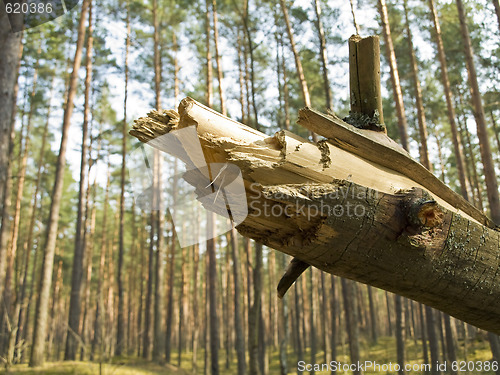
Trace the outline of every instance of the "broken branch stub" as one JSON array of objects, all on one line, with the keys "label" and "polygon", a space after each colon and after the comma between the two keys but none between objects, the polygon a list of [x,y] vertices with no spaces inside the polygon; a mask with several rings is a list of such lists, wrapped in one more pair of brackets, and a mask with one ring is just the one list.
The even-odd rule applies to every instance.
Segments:
[{"label": "broken branch stub", "polygon": [[[413,161],[409,160],[386,139],[366,135],[359,129],[353,130],[342,122],[329,122],[329,140],[314,144],[289,132],[281,131],[270,137],[227,118],[187,97],[180,103],[178,129],[191,125],[195,126],[207,162],[232,163],[240,169],[245,183],[248,216],[237,228],[240,233],[327,272],[385,289],[429,305],[486,330],[500,334],[500,234],[486,217],[457,199],[442,184],[438,185],[427,175],[418,175],[418,166],[409,173],[400,166],[411,166]],[[331,118],[307,109],[301,111],[301,122],[322,124]],[[135,134],[147,132],[148,123],[158,119],[143,119],[134,126]],[[366,151],[376,153],[370,157],[363,156]],[[366,144],[373,145],[367,150],[361,150]]]}]

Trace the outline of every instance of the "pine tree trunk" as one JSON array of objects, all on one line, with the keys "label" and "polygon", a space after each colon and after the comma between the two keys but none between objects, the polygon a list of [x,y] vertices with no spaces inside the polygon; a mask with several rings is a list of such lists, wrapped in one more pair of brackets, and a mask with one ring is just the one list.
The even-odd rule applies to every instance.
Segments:
[{"label": "pine tree trunk", "polygon": [[[10,180],[12,143],[11,141],[14,128],[14,122],[16,110],[16,104],[18,88],[18,74],[23,50],[22,41],[23,32],[12,33],[10,27],[4,16],[4,20],[0,24],[0,49],[2,52],[2,58],[0,61],[0,207],[1,221],[0,240],[0,296],[3,295],[5,273],[6,271],[8,232],[10,221],[9,215],[10,205],[10,191],[12,185]],[[22,22],[22,18],[14,22]]]},{"label": "pine tree trunk", "polygon": [[84,116],[82,128],[82,138],[78,205],[77,220],[76,224],[75,243],[72,272],[71,293],[69,309],[68,330],[64,360],[75,360],[76,356],[81,340],[80,324],[82,301],[82,295],[84,263],[84,242],[83,240],[85,228],[84,223],[84,212],[87,181],[87,177],[88,131],[88,127],[90,115],[90,92],[92,81],[92,50],[93,46],[92,29],[92,0],[89,0],[88,7],[89,18],[86,58],[86,74],[84,94],[85,101],[84,106]]},{"label": "pine tree trunk", "polygon": [[371,336],[372,342],[376,344],[378,340],[378,327],[377,310],[375,304],[375,302],[373,296],[373,289],[372,287],[368,285],[367,287],[369,304],[370,319],[371,325]]},{"label": "pine tree trunk", "polygon": [[[448,363],[453,363],[457,361],[456,348],[457,345],[456,332],[452,329],[450,316],[447,314],[443,314],[445,329],[447,356]],[[458,373],[451,365],[450,374],[453,375],[457,375]]]},{"label": "pine tree trunk", "polygon": [[405,367],[406,356],[405,351],[405,344],[404,340],[405,334],[405,321],[403,313],[402,297],[397,294],[394,295],[395,304],[396,326],[397,355],[397,362],[399,365],[399,369],[398,374],[401,375],[406,373],[404,369]]},{"label": "pine tree trunk", "polygon": [[455,108],[453,104],[452,94],[448,75],[448,71],[441,32],[440,24],[437,12],[434,4],[434,0],[429,0],[429,4],[431,12],[434,27],[435,39],[441,70],[441,76],[447,107],[447,113],[451,131],[453,145],[461,191],[462,196],[467,200],[469,200],[469,193],[467,190],[464,159],[463,153],[457,128],[456,119]]},{"label": "pine tree trunk", "polygon": [[322,22],[321,17],[321,8],[319,0],[314,0],[314,5],[316,16],[316,26],[320,43],[320,58],[322,66],[322,71],[324,87],[325,91],[326,109],[333,111],[333,102],[328,74],[328,62],[326,44],[326,40]]},{"label": "pine tree trunk", "polygon": [[235,229],[232,229],[230,233],[231,239],[231,254],[233,263],[234,297],[234,317],[236,341],[236,347],[238,366],[238,375],[245,375],[246,371],[245,345],[245,341],[242,318],[241,297],[241,274],[239,253],[237,237],[237,233]]},{"label": "pine tree trunk", "polygon": [[96,305],[94,325],[94,335],[91,346],[90,359],[94,360],[96,352],[99,352],[99,359],[102,360],[104,354],[103,350],[104,342],[104,278],[105,258],[107,243],[107,233],[108,227],[107,223],[108,217],[108,208],[110,184],[110,176],[109,165],[108,163],[107,179],[105,191],[105,196],[103,206],[102,228],[99,250],[100,248],[100,256],[98,272],[97,288]]},{"label": "pine tree trunk", "polygon": [[438,375],[441,373],[436,365],[439,360],[439,355],[438,340],[436,332],[435,321],[435,317],[433,309],[429,306],[425,306],[426,324],[427,333],[429,341],[431,365],[431,375]]},{"label": "pine tree trunk", "polygon": [[412,70],[413,79],[415,88],[415,97],[419,130],[420,145],[419,149],[420,153],[420,162],[428,169],[432,172],[432,166],[429,160],[429,155],[427,143],[428,134],[427,133],[427,125],[425,115],[422,92],[420,82],[418,75],[418,65],[413,43],[413,38],[409,22],[407,4],[407,0],[404,0],[404,6],[405,16],[408,46],[409,54]]},{"label": "pine tree trunk", "polygon": [[118,272],[117,276],[118,290],[118,301],[117,324],[117,331],[115,355],[120,356],[123,352],[125,344],[125,328],[124,305],[123,267],[124,259],[125,210],[125,183],[126,173],[127,131],[128,127],[127,118],[127,111],[128,89],[129,69],[128,62],[129,58],[130,40],[131,27],[130,24],[130,13],[129,4],[127,0],[126,9],[126,29],[124,73],[124,96],[123,109],[124,115],[122,129],[122,160],[120,180],[119,226]]},{"label": "pine tree trunk", "polygon": [[[280,0],[280,3],[284,18],[288,37],[290,42],[290,46],[294,56],[297,73],[301,87],[303,100],[306,107],[311,107],[311,102],[310,95],[307,82],[305,76],[300,57],[299,53],[294,40],[293,32],[286,5],[285,0]],[[311,132],[314,143],[317,139],[315,134]]]},{"label": "pine tree trunk", "polygon": [[255,243],[255,264],[253,268],[253,301],[249,313],[249,370],[249,375],[261,375],[259,363],[259,324],[261,312],[262,274],[261,276],[262,268],[262,245],[258,243]]},{"label": "pine tree trunk", "polygon": [[47,331],[48,309],[50,293],[50,288],[52,279],[54,255],[57,237],[59,213],[62,196],[64,171],[66,163],[66,154],[71,116],[73,111],[73,105],[77,87],[78,75],[78,71],[80,66],[85,32],[85,22],[89,0],[84,0],[82,4],[82,9],[78,29],[78,35],[75,54],[71,76],[68,89],[68,94],[64,112],[62,130],[60,149],[57,160],[55,178],[49,215],[47,222],[46,237],[42,270],[40,281],[40,286],[35,317],[35,325],[30,362],[31,367],[43,365],[44,360],[45,344],[45,339]]},{"label": "pine tree trunk", "polygon": [[[358,363],[360,360],[359,335],[359,324],[358,317],[357,300],[355,291],[356,285],[352,280],[342,278],[341,281],[346,323],[346,327],[349,343],[350,359],[350,363]],[[362,374],[358,367],[353,372],[354,375]]]},{"label": "pine tree trunk", "polygon": [[488,135],[487,126],[486,126],[484,109],[477,79],[477,75],[473,59],[474,57],[469,33],[467,24],[467,20],[462,0],[456,0],[462,36],[466,58],[466,63],[471,91],[473,108],[477,129],[477,134],[479,141],[480,151],[483,167],[491,218],[495,223],[500,224],[500,202],[498,188]]},{"label": "pine tree trunk", "polygon": [[[279,305],[279,341],[279,353],[280,371],[280,375],[288,375],[288,364],[287,351],[289,339],[289,330],[288,326],[289,322],[288,299],[284,298],[278,301]],[[278,262],[283,269],[286,267],[287,263],[285,254],[278,254],[279,261]],[[243,373],[237,375],[244,375],[244,371]],[[326,314],[326,308],[325,311]]]},{"label": "pine tree trunk", "polygon": [[399,74],[391,33],[388,16],[386,0],[378,0],[378,9],[380,14],[384,37],[386,50],[387,59],[389,63],[391,75],[391,80],[398,121],[399,135],[401,144],[405,150],[409,150],[407,123]]},{"label": "pine tree trunk", "polygon": [[[23,249],[25,254],[24,267],[24,271],[20,281],[19,280],[20,289],[17,303],[20,305],[18,321],[19,328],[17,332],[16,345],[17,346],[23,336],[24,330],[23,330],[25,318],[26,306],[27,302],[26,297],[28,277],[31,255],[33,251],[33,235],[35,223],[37,215],[38,201],[38,197],[41,183],[42,171],[43,170],[48,129],[51,111],[51,102],[54,90],[54,80],[53,78],[48,101],[48,106],[44,128],[41,143],[39,155],[37,159],[38,169],[35,184],[35,190],[33,194],[33,200],[31,204],[31,209],[30,218],[27,235],[23,244]],[[34,263],[33,267],[37,266]]]}]

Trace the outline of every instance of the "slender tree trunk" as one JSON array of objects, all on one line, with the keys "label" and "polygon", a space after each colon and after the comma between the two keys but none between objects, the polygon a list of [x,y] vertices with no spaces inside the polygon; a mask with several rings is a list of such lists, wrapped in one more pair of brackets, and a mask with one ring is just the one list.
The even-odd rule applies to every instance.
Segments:
[{"label": "slender tree trunk", "polygon": [[[360,360],[359,335],[359,328],[358,317],[357,300],[355,290],[356,286],[353,281],[343,278],[341,279],[344,305],[347,334],[348,332],[350,355],[350,363],[358,363]],[[354,375],[363,374],[357,367],[353,372]]]},{"label": "slender tree trunk", "polygon": [[[291,48],[294,56],[296,68],[302,92],[303,101],[306,107],[311,107],[311,102],[310,95],[302,64],[299,53],[296,46],[291,25],[285,0],[280,0],[281,7],[289,39]],[[315,134],[311,132],[314,143],[317,139]]]},{"label": "slender tree trunk", "polygon": [[420,326],[421,333],[422,347],[424,362],[424,364],[428,364],[430,363],[429,358],[427,346],[427,345],[426,322],[424,316],[424,312],[423,314],[424,309],[423,305],[419,303]]},{"label": "slender tree trunk", "polygon": [[485,115],[481,95],[479,88],[475,66],[473,59],[474,57],[469,33],[467,23],[467,19],[462,0],[456,0],[462,36],[466,58],[466,64],[469,77],[469,82],[471,90],[474,117],[476,122],[481,157],[484,170],[484,174],[491,217],[495,223],[500,224],[500,202],[498,188],[488,135],[485,119]]},{"label": "slender tree trunk", "polygon": [[[337,326],[337,315],[338,309],[339,299],[337,295],[336,281],[336,277],[330,274],[331,283],[331,287],[332,293],[330,301],[331,323],[331,335],[330,339],[331,341],[330,345],[331,349],[331,361],[336,361],[337,357],[337,350],[336,350],[338,327]],[[334,370],[332,370],[331,374],[335,374],[337,372]]]},{"label": "slender tree trunk", "polygon": [[64,112],[60,149],[56,165],[56,171],[49,216],[47,223],[44,257],[40,282],[40,291],[37,303],[35,318],[35,325],[30,363],[32,367],[42,365],[44,361],[45,341],[47,330],[48,308],[53,269],[54,255],[57,237],[59,213],[62,196],[64,171],[66,163],[66,151],[71,117],[73,110],[78,78],[78,71],[80,67],[85,31],[85,21],[87,14],[88,5],[90,0],[84,0],[82,4],[82,9],[78,29],[78,35],[75,54],[71,76],[68,89],[68,95]]},{"label": "slender tree trunk", "polygon": [[452,93],[448,75],[448,71],[444,49],[440,24],[437,12],[434,4],[434,0],[429,0],[429,4],[432,16],[434,28],[434,36],[438,53],[438,57],[440,62],[441,72],[441,76],[447,107],[447,113],[451,131],[455,157],[457,165],[458,176],[460,181],[461,193],[465,199],[469,200],[469,193],[467,189],[464,160],[463,153],[457,128],[456,119],[455,108],[453,104]]},{"label": "slender tree trunk", "polygon": [[186,257],[187,248],[183,248],[181,254],[181,273],[180,284],[179,307],[178,330],[178,353],[177,366],[180,367],[182,358],[182,351],[184,339],[183,334],[183,327],[184,323],[186,310],[186,302],[185,300],[187,291],[186,272],[186,264],[187,266]]},{"label": "slender tree trunk", "polygon": [[[153,312],[153,347],[152,354],[153,360],[159,360],[164,338],[162,331],[163,327],[162,320],[162,312],[164,307],[163,294],[164,269],[163,260],[164,255],[163,226],[163,221],[161,197],[161,157],[158,150],[154,150],[155,165],[153,173],[153,197],[154,211],[152,211],[151,218],[152,223],[151,228],[151,233],[152,249],[155,245],[152,242],[156,242],[156,257]],[[152,12],[154,32],[154,63],[155,85],[155,103],[158,110],[162,109],[161,100],[161,90],[162,72],[160,32],[160,27],[158,15],[158,4],[157,0],[153,0]],[[156,241],[153,239],[156,231]]]},{"label": "slender tree trunk", "polygon": [[356,35],[360,35],[360,29],[356,20],[355,12],[355,8],[354,5],[353,0],[350,0],[350,5],[352,17],[354,28],[355,26]]},{"label": "slender tree trunk", "polygon": [[103,357],[104,333],[104,282],[105,260],[107,241],[107,233],[108,227],[107,223],[108,217],[108,208],[110,184],[110,180],[109,161],[108,163],[107,180],[106,184],[104,201],[103,206],[103,212],[100,245],[99,243],[100,255],[98,273],[97,286],[96,307],[94,325],[94,335],[91,347],[90,359],[94,361],[95,353],[99,350],[99,358],[101,362]]},{"label": "slender tree trunk", "polygon": [[[279,331],[280,335],[279,349],[280,375],[288,375],[288,365],[287,350],[289,339],[289,330],[288,326],[289,320],[288,301],[285,297],[279,301]],[[287,256],[281,252],[278,256],[278,261],[281,268],[286,268],[287,262]]]},{"label": "slender tree trunk", "polygon": [[[12,143],[11,142],[16,110],[16,104],[18,88],[18,75],[23,48],[22,43],[22,32],[12,33],[10,27],[4,16],[3,22],[0,23],[0,49],[2,52],[2,58],[0,61],[0,211],[1,215],[0,246],[0,298],[3,294],[5,273],[6,271],[8,232],[10,221],[9,215],[10,205],[10,192],[11,184],[10,180]],[[23,22],[21,14],[14,20],[14,23]]]},{"label": "slender tree trunk", "polygon": [[82,139],[78,206],[72,274],[70,305],[69,308],[68,331],[65,354],[65,360],[75,360],[78,348],[81,341],[80,323],[82,300],[82,286],[84,263],[84,248],[83,233],[86,229],[84,226],[84,215],[85,199],[87,183],[87,176],[88,130],[88,126],[90,114],[90,91],[92,80],[92,50],[93,46],[92,29],[92,0],[89,0],[88,8],[89,12],[88,32],[86,58],[86,74],[84,95],[85,99],[84,110],[84,116],[82,128]]},{"label": "slender tree trunk", "polygon": [[433,309],[429,306],[425,306],[427,332],[429,340],[430,353],[431,357],[431,375],[437,375],[441,373],[436,365],[439,360],[439,355],[438,340],[436,332],[435,321],[435,317]]},{"label": "slender tree trunk", "polygon": [[131,33],[129,4],[127,0],[126,9],[126,29],[125,52],[124,75],[124,96],[123,109],[124,115],[122,129],[122,160],[120,180],[119,226],[118,273],[117,275],[118,293],[117,331],[115,355],[120,356],[123,352],[125,340],[124,296],[123,275],[124,252],[125,252],[124,246],[125,206],[125,191],[127,139],[127,132],[128,128],[127,119],[127,111],[128,89],[129,69],[128,64],[130,44],[130,31]]},{"label": "slender tree trunk", "polygon": [[427,131],[427,125],[425,115],[422,92],[420,82],[418,75],[418,65],[413,43],[413,38],[409,21],[407,5],[407,0],[404,0],[404,6],[405,16],[408,46],[409,54],[412,70],[413,79],[415,87],[415,97],[417,112],[418,123],[419,127],[420,145],[419,149],[420,153],[420,162],[428,169],[432,172],[432,166],[429,160],[429,154],[427,144],[427,140],[428,136]]},{"label": "slender tree trunk", "polygon": [[197,355],[198,351],[199,331],[199,318],[198,320],[199,313],[198,309],[199,309],[198,297],[199,291],[198,287],[199,283],[199,258],[200,260],[199,251],[199,247],[196,243],[193,247],[193,306],[192,304],[193,312],[193,320],[192,343],[192,372],[195,373],[197,372]]},{"label": "slender tree trunk", "polygon": [[[310,363],[316,363],[317,346],[316,333],[315,315],[317,307],[317,299],[313,292],[314,289],[318,287],[313,273],[314,271],[312,267],[309,267],[309,271],[310,289],[309,288],[310,296],[310,301],[309,301],[311,309],[310,314],[310,352],[311,356]],[[311,371],[310,374],[313,375],[315,374],[315,371]]]},{"label": "slender tree trunk", "polygon": [[403,311],[402,300],[402,296],[395,294],[395,304],[396,326],[396,330],[397,352],[397,361],[400,367],[398,374],[401,375],[406,373],[404,369],[405,367],[405,362],[406,358],[404,336],[405,332],[405,324]]},{"label": "slender tree trunk", "polygon": [[223,73],[222,68],[221,57],[219,51],[219,41],[218,43],[219,36],[218,31],[217,8],[217,0],[212,0],[212,8],[213,24],[214,36],[215,58],[217,71],[218,81],[219,95],[221,107],[221,113],[225,115],[227,114],[223,86],[222,82],[223,80]]},{"label": "slender tree trunk", "polygon": [[238,366],[238,375],[245,375],[246,371],[245,345],[245,341],[242,318],[241,299],[241,276],[239,252],[236,230],[233,228],[230,233],[231,237],[231,252],[233,263],[234,294],[234,317],[236,341],[236,347]]},{"label": "slender tree trunk", "polygon": [[[7,329],[8,335],[5,341],[7,352],[7,364],[11,364],[13,360],[15,339],[18,331],[18,320],[20,305],[16,302],[14,310],[10,309],[12,302],[12,294],[14,291],[11,286],[13,276],[18,245],[20,219],[21,217],[21,205],[22,201],[30,141],[30,136],[32,125],[32,118],[34,110],[34,97],[36,93],[39,64],[37,60],[34,69],[33,79],[31,85],[31,91],[29,97],[30,107],[28,115],[24,140],[24,147],[21,139],[20,144],[20,162],[19,169],[17,173],[17,179],[16,194],[10,239],[7,255],[7,265],[4,283],[3,298],[0,317],[0,326],[3,326],[4,317],[7,318],[8,325]],[[11,180],[12,174],[10,162],[7,173],[9,177],[5,191],[9,194],[6,206],[6,211],[10,211],[10,192],[13,181]],[[13,123],[11,131],[14,131],[14,121],[15,117],[13,117]],[[9,144],[9,154],[12,154],[12,148]],[[12,133],[9,142],[13,142]],[[40,47],[38,47],[38,54],[40,51]],[[5,229],[8,229],[7,224]]]},{"label": "slender tree trunk", "polygon": [[[38,166],[37,176],[35,182],[35,190],[33,195],[33,199],[31,203],[31,209],[30,218],[27,235],[25,240],[23,243],[23,249],[25,254],[24,267],[24,271],[20,281],[19,280],[20,289],[17,303],[20,305],[18,321],[19,328],[17,332],[16,342],[16,346],[18,346],[24,331],[23,330],[25,315],[27,301],[26,300],[27,283],[30,264],[30,260],[33,249],[33,236],[38,204],[38,198],[41,182],[42,172],[44,164],[45,153],[49,122],[51,111],[51,105],[54,89],[54,81],[53,79],[48,100],[48,106],[44,128],[41,143],[39,155],[37,160]],[[36,267],[35,263],[32,267]]]},{"label": "slender tree trunk", "polygon": [[368,295],[369,307],[371,326],[371,335],[372,341],[373,343],[377,343],[378,339],[378,327],[377,310],[375,304],[375,302],[373,296],[373,289],[372,287],[368,285],[367,287]]},{"label": "slender tree trunk", "polygon": [[333,102],[328,74],[328,62],[326,44],[326,40],[323,26],[321,18],[321,8],[319,0],[314,0],[314,7],[316,15],[316,26],[320,43],[320,56],[322,67],[322,71],[324,87],[325,91],[326,109],[333,111]]},{"label": "slender tree trunk", "polygon": [[164,262],[165,246],[163,234],[163,214],[164,206],[162,200],[162,156],[158,150],[154,150],[154,155],[155,161],[153,182],[154,180],[154,196],[158,209],[155,213],[156,238],[156,259],[154,297],[154,313],[153,356],[153,360],[160,360],[161,354],[165,340],[163,330],[164,290]]},{"label": "slender tree trunk", "polygon": [[[446,343],[447,353],[447,357],[448,363],[453,363],[457,361],[456,350],[456,332],[452,328],[450,315],[444,313],[443,315],[445,328]],[[458,373],[451,365],[450,374],[457,375]]]},{"label": "slender tree trunk", "polygon": [[261,276],[262,268],[262,245],[258,243],[255,243],[255,264],[253,268],[253,302],[250,308],[249,315],[249,375],[256,375],[261,374],[259,363],[259,322],[261,313],[262,274]]},{"label": "slender tree trunk", "polygon": [[407,120],[406,118],[402,92],[399,75],[399,72],[396,60],[389,22],[386,0],[378,0],[378,7],[381,19],[385,43],[386,53],[390,67],[392,88],[393,88],[393,93],[398,121],[398,125],[401,144],[405,150],[409,149],[408,139]]}]

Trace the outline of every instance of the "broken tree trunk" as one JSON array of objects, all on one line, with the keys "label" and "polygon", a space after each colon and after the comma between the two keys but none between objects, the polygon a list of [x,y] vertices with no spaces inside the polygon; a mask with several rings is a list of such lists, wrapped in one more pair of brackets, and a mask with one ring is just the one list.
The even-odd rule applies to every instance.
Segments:
[{"label": "broken tree trunk", "polygon": [[[429,305],[486,330],[500,334],[500,234],[490,220],[442,183],[381,132],[358,129],[333,116],[325,115],[308,108],[300,110],[299,123],[328,138],[315,144],[286,131],[277,132],[274,136],[268,136],[219,114],[190,98],[185,98],[177,111],[153,111],[147,117],[137,120],[130,134],[180,158],[188,165],[201,167],[199,155],[194,155],[192,144],[178,137],[179,145],[166,150],[160,135],[195,125],[205,161],[232,164],[240,168],[245,185],[248,216],[236,227],[241,234],[299,259],[326,272],[385,289]],[[206,189],[208,178],[202,181],[186,174],[185,179],[196,185],[199,191]],[[220,206],[207,208],[216,211],[228,209]]]}]

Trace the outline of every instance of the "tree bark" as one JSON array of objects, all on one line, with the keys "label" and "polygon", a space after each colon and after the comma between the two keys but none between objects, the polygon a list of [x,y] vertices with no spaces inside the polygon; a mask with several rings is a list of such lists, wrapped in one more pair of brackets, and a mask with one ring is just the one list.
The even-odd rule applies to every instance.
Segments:
[{"label": "tree bark", "polygon": [[378,0],[378,9],[380,14],[386,50],[386,56],[390,66],[392,89],[393,87],[393,94],[396,107],[400,140],[402,146],[405,150],[409,150],[407,123],[399,74],[391,33],[387,9],[386,0]]},{"label": "tree bark", "polygon": [[72,112],[74,107],[74,99],[76,95],[78,76],[78,71],[80,66],[85,33],[85,20],[87,15],[88,5],[90,0],[83,0],[82,7],[78,29],[78,35],[75,54],[71,76],[68,89],[68,94],[64,112],[60,148],[57,160],[56,167],[55,178],[49,215],[47,222],[46,237],[43,262],[40,280],[40,286],[35,317],[35,327],[33,337],[33,342],[30,360],[30,367],[42,365],[44,361],[45,341],[47,330],[48,309],[53,269],[55,247],[57,238],[59,214],[63,187],[63,177],[66,164],[66,151]]},{"label": "tree bark", "polygon": [[419,130],[419,138],[420,143],[419,147],[420,161],[426,168],[432,171],[432,166],[429,160],[429,155],[427,141],[428,136],[426,119],[420,80],[418,76],[419,70],[413,43],[413,38],[410,26],[407,5],[407,0],[404,0],[404,6],[406,26],[408,46],[409,55],[410,59],[415,90],[415,97]]},{"label": "tree bark", "polygon": [[484,170],[484,174],[491,217],[495,223],[500,224],[500,202],[497,182],[485,119],[485,114],[480,91],[477,79],[477,75],[474,62],[474,56],[467,24],[467,19],[462,0],[456,0],[464,48],[466,59],[466,63],[471,91],[474,117],[476,122],[481,157]]},{"label": "tree bark", "polygon": [[84,115],[82,127],[82,139],[81,154],[80,173],[75,241],[72,272],[71,291],[70,299],[68,325],[68,332],[64,360],[75,360],[81,340],[80,321],[81,317],[83,277],[84,267],[84,256],[85,248],[84,244],[85,218],[85,200],[87,184],[87,173],[88,135],[88,131],[90,112],[90,93],[92,81],[92,51],[93,47],[92,24],[92,0],[89,0],[88,7],[89,18],[87,31],[88,35],[87,39],[86,62],[86,73],[84,95]]},{"label": "tree bark", "polygon": [[437,12],[434,4],[434,0],[429,0],[429,4],[431,12],[435,36],[434,34],[441,70],[441,77],[446,101],[447,107],[447,113],[451,131],[455,157],[457,165],[458,176],[460,181],[461,193],[465,200],[469,200],[469,194],[466,182],[464,158],[456,122],[456,117],[455,108],[453,104],[452,93],[448,75],[448,71],[444,49],[440,24]]}]

